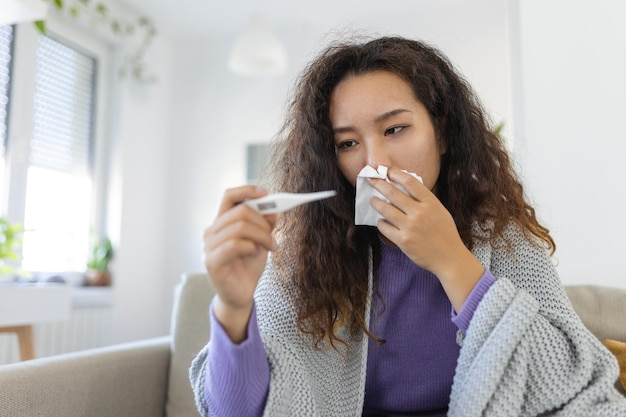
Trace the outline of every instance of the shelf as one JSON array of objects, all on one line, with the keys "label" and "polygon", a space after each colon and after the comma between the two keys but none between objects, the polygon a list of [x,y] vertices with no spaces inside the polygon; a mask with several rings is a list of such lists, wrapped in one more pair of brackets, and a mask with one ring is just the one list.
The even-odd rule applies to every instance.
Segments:
[{"label": "shelf", "polygon": [[39,283],[0,283],[0,326],[30,325],[36,323],[51,321],[68,320],[72,304],[71,297],[71,287],[63,284]]}]

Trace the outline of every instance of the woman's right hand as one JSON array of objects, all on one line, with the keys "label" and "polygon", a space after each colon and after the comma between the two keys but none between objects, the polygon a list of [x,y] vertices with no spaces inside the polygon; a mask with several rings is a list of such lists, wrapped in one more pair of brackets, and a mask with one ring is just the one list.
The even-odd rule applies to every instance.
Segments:
[{"label": "woman's right hand", "polygon": [[246,330],[253,304],[253,295],[266,263],[269,251],[274,250],[276,246],[272,236],[272,231],[276,221],[276,215],[262,215],[246,205],[240,204],[243,200],[257,198],[267,195],[266,191],[254,186],[244,186],[226,190],[217,217],[212,225],[204,231],[204,243],[205,265],[210,277],[213,288],[218,296],[214,305],[214,314],[233,342],[239,343],[247,338]]}]

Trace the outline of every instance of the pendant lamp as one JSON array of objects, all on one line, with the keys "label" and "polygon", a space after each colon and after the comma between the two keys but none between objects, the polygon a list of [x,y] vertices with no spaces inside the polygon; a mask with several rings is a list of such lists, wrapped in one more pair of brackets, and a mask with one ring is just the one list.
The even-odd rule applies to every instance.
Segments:
[{"label": "pendant lamp", "polygon": [[232,48],[229,59],[228,66],[230,70],[238,74],[249,76],[255,76],[276,75],[284,72],[287,66],[287,56],[286,51],[279,38],[272,30],[268,20],[264,15],[258,13],[253,15],[243,33],[241,33],[235,41]]}]

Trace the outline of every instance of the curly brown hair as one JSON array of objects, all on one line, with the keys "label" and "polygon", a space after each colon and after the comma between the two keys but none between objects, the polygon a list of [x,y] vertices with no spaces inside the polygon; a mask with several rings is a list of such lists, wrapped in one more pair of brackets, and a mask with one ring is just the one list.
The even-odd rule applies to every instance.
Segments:
[{"label": "curly brown hair", "polygon": [[[515,173],[506,148],[493,130],[482,106],[468,83],[439,50],[423,42],[397,37],[383,37],[371,40],[345,40],[333,43],[307,66],[298,79],[283,125],[274,142],[270,168],[270,186],[274,191],[307,192],[332,189],[337,191],[337,197],[297,208],[282,215],[276,227],[277,237],[286,241],[274,255],[274,263],[285,268],[285,284],[295,289],[298,329],[312,336],[316,349],[325,340],[333,349],[345,344],[345,339],[336,331],[347,323],[350,337],[360,337],[363,333],[377,340],[367,329],[365,311],[368,295],[368,276],[370,269],[378,263],[379,242],[375,228],[354,225],[355,188],[343,177],[336,160],[335,145],[329,115],[330,94],[345,77],[380,70],[392,72],[408,82],[417,98],[428,110],[439,140],[445,141],[447,152],[443,155],[440,174],[436,184],[437,196],[453,216],[463,242],[471,249],[475,238],[494,242],[510,221],[517,223],[528,236],[533,235],[554,253],[555,245],[547,229],[538,222],[534,210],[526,200],[522,186]],[[478,236],[472,234],[473,223],[488,225]]]}]

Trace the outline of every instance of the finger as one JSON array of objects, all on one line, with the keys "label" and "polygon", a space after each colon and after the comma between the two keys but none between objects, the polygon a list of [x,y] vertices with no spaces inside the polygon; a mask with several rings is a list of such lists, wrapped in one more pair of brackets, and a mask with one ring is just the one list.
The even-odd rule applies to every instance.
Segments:
[{"label": "finger", "polygon": [[277,219],[277,215],[272,215],[262,216],[257,212],[245,205],[241,205],[230,210],[218,217],[212,225],[205,229],[203,238],[205,257],[230,240],[251,240],[255,245],[259,245],[268,250],[274,251],[278,247],[272,237],[272,231]]},{"label": "finger", "polygon": [[240,222],[245,222],[256,225],[257,227],[266,228],[271,231],[276,223],[276,219],[275,215],[268,215],[264,216],[248,206],[243,204],[236,205],[238,206],[233,207],[217,217],[213,223],[205,232],[205,241],[207,236],[207,235],[216,233],[233,223]]},{"label": "finger", "polygon": [[206,248],[209,252],[231,240],[249,240],[261,246],[270,251],[275,249],[275,244],[272,237],[270,224],[262,218],[263,224],[258,224],[243,220],[230,223],[209,235],[205,241]]},{"label": "finger", "polygon": [[384,219],[379,219],[377,223],[377,228],[379,232],[391,242],[398,246],[398,238],[400,235],[400,230],[394,225]]},{"label": "finger", "polygon": [[270,225],[272,229],[272,231],[277,222],[278,216],[278,214],[269,214],[263,216]]},{"label": "finger", "polygon": [[422,182],[410,174],[392,166],[388,171],[388,178],[393,182],[403,187],[415,200],[422,201],[429,198],[432,193],[430,191]]},{"label": "finger", "polygon": [[233,188],[226,190],[218,211],[218,216],[229,210],[246,199],[258,198],[267,195],[267,191],[259,187],[251,185],[242,186]]},{"label": "finger", "polygon": [[412,196],[408,195],[403,191],[396,186],[384,180],[380,179],[370,179],[369,182],[372,187],[378,191],[385,197],[390,201],[390,203],[404,211],[407,206],[415,202]]},{"label": "finger", "polygon": [[400,228],[403,222],[406,217],[406,213],[394,205],[387,202],[377,197],[372,197],[370,204],[383,218],[383,219],[399,228]]},{"label": "finger", "polygon": [[209,271],[214,271],[228,264],[234,260],[258,255],[260,251],[264,251],[264,249],[252,241],[243,239],[229,241],[206,254],[205,259],[205,265]]}]

